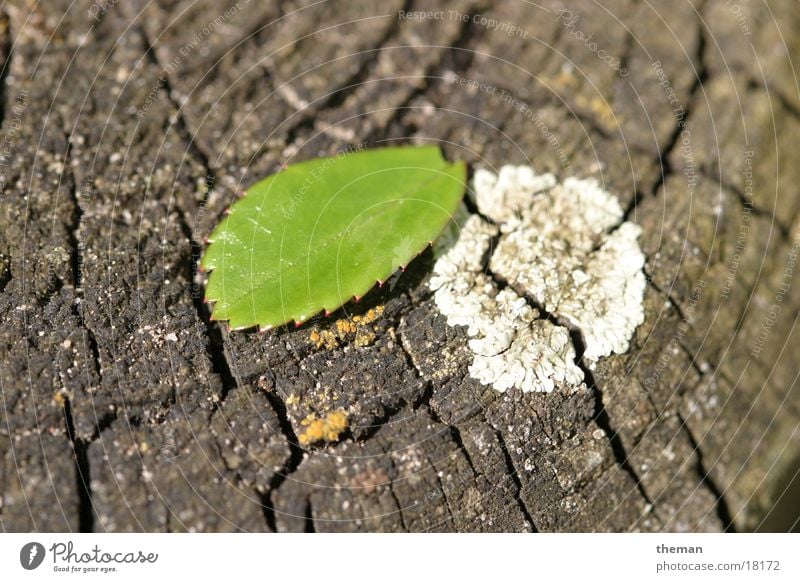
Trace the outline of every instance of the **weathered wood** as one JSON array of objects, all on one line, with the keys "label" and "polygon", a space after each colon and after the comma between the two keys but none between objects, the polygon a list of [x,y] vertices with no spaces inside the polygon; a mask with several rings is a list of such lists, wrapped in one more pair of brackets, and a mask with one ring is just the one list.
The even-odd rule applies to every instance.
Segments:
[{"label": "weathered wood", "polygon": [[[798,54],[798,13],[790,0],[732,7],[723,0],[672,2],[574,2],[566,15],[560,2],[449,2],[438,9],[412,2],[277,3],[188,1],[116,3],[100,14],[100,3],[49,1],[47,5],[15,1],[2,8],[3,105],[0,219],[0,520],[3,530],[206,531],[533,531],[712,530],[758,528],[794,474],[800,419],[795,390],[798,370],[793,348],[800,290],[792,281],[800,236],[800,170],[789,158],[800,134],[800,94],[789,56]],[[204,239],[241,188],[285,163],[393,140],[442,143],[448,155],[491,166],[528,162],[538,170],[600,179],[645,230],[640,241],[647,255],[646,316],[629,353],[601,361],[588,385],[570,394],[499,394],[469,378],[465,331],[449,327],[434,306],[426,282],[433,258],[426,252],[399,278],[329,318],[295,329],[233,334],[209,320],[197,266]],[[307,445],[302,437],[311,419],[344,410],[350,426],[339,442]],[[357,343],[352,335],[319,346],[310,336],[378,306],[384,309]],[[400,11],[442,10],[437,18],[398,18]],[[619,62],[610,67],[597,51]]]}]

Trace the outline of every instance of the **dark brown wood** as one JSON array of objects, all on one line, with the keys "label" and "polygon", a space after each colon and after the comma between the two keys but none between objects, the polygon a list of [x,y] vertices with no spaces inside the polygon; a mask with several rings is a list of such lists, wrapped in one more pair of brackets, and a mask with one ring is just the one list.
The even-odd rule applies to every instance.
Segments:
[{"label": "dark brown wood", "polygon": [[[0,213],[0,522],[3,531],[640,531],[746,530],[764,527],[797,467],[798,426],[796,332],[800,287],[792,282],[800,239],[800,166],[792,160],[800,133],[800,92],[790,56],[797,58],[799,13],[791,0],[735,5],[725,0],[572,2],[567,14],[559,1],[405,3],[238,1],[20,2],[4,4],[0,18],[3,114]],[[288,162],[336,153],[348,146],[441,142],[448,156],[482,164],[532,163],[538,171],[597,178],[620,197],[630,219],[642,225],[647,264],[646,318],[629,353],[601,361],[587,386],[573,394],[499,394],[468,377],[464,331],[446,326],[425,285],[433,259],[428,251],[395,281],[336,314],[298,329],[231,333],[209,319],[197,266],[205,238],[241,188]],[[360,342],[349,335],[326,347],[310,336],[378,306],[384,309]],[[307,445],[302,437],[310,419],[345,410],[350,426],[337,442]],[[418,10],[440,10],[432,17],[398,17]]]}]

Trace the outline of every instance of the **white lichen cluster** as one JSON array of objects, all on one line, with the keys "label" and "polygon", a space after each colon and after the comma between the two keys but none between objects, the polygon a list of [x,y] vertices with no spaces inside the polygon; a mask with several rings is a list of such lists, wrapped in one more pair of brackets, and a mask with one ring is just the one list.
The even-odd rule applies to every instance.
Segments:
[{"label": "white lichen cluster", "polygon": [[[530,167],[504,166],[498,174],[478,169],[473,182],[478,210],[495,224],[473,215],[466,221],[454,246],[436,262],[431,283],[436,304],[450,325],[466,325],[474,360],[468,371],[474,378],[499,390],[516,387],[526,391],[552,391],[556,385],[576,386],[584,380],[568,330],[543,318],[523,295],[558,319],[579,331],[585,343],[584,360],[592,367],[600,357],[626,352],[635,329],[643,321],[644,257],[637,243],[639,227],[623,221],[623,213],[616,198],[599,187],[596,181],[570,178],[560,185],[551,174],[536,175]],[[483,271],[493,236],[500,239],[488,262],[493,277]],[[501,290],[494,278],[509,284]]]},{"label": "white lichen cluster", "polygon": [[526,391],[552,391],[557,383],[579,385],[583,379],[583,373],[575,364],[575,353],[567,330],[539,317],[539,313],[528,305],[526,300],[508,288],[501,290],[483,270],[483,258],[489,249],[492,238],[498,233],[497,229],[477,216],[471,216],[463,226],[458,241],[436,264],[430,285],[435,291],[435,302],[447,318],[448,324],[466,326],[474,359],[469,369],[471,375],[484,384],[489,384],[502,391],[515,386]]}]

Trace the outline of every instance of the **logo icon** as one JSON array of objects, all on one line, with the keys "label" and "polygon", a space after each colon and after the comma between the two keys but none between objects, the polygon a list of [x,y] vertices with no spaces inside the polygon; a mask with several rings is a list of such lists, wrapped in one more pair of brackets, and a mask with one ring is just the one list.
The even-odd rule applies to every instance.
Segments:
[{"label": "logo icon", "polygon": [[20,562],[23,568],[27,570],[33,570],[40,566],[45,557],[45,549],[43,545],[37,542],[29,542],[23,546],[20,552]]}]

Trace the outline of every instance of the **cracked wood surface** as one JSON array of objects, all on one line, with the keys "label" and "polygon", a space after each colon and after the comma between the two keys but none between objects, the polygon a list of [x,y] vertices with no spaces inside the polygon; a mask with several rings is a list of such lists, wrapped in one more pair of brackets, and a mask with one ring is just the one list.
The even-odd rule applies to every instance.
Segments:
[{"label": "cracked wood surface", "polygon": [[[797,248],[800,168],[778,154],[793,151],[800,128],[800,94],[790,61],[800,17],[791,0],[743,5],[752,35],[746,37],[725,1],[573,3],[569,10],[580,19],[568,27],[557,3],[454,1],[445,8],[471,17],[402,21],[397,12],[432,8],[415,2],[238,3],[202,1],[120,2],[95,21],[88,1],[40,3],[20,0],[2,6],[3,192],[0,202],[0,523],[4,531],[543,531],[716,530],[756,528],[779,496],[778,477],[791,467],[798,436],[797,365],[792,351],[800,289],[793,285],[781,297],[781,317],[768,319]],[[285,163],[334,153],[349,144],[441,141],[447,155],[494,167],[507,163],[532,163],[537,171],[599,178],[644,229],[641,242],[647,257],[646,317],[628,354],[602,360],[586,386],[572,394],[498,394],[469,378],[465,330],[447,327],[425,286],[433,258],[428,250],[394,281],[327,319],[266,333],[230,333],[209,320],[197,266],[205,238],[240,189]],[[319,348],[309,336],[379,305],[385,308],[362,346],[350,336]],[[346,410],[350,427],[337,444],[301,446],[309,415],[323,417],[332,410]],[[623,77],[599,59],[575,33],[592,34],[602,50],[619,58],[631,74]],[[481,25],[480,16],[521,27],[525,39]]]}]

